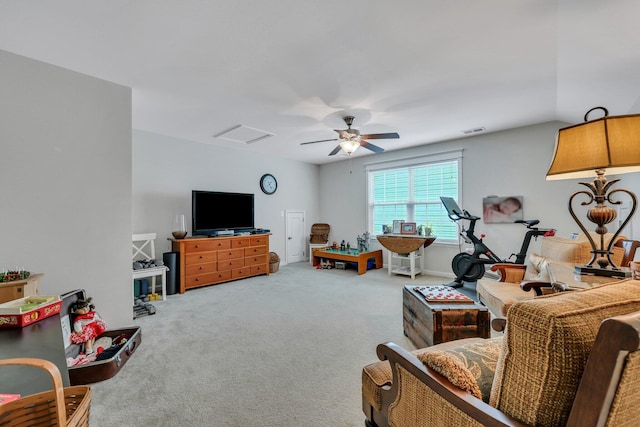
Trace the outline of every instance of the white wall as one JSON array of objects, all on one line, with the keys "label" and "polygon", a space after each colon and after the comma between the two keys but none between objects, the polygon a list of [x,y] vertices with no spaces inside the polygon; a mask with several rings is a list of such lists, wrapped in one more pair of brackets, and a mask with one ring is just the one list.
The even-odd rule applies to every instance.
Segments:
[{"label": "white wall", "polygon": [[[356,236],[366,229],[366,183],[365,164],[414,157],[456,149],[463,149],[462,174],[463,185],[461,207],[478,216],[482,216],[482,198],[488,195],[520,195],[524,197],[524,219],[540,219],[540,227],[555,228],[560,236],[568,237],[571,233],[580,231],[568,212],[568,199],[575,191],[586,188],[577,183],[582,180],[546,181],[545,176],[552,158],[557,130],[567,124],[560,122],[551,122],[542,124],[455,140],[408,149],[361,157],[321,166],[320,171],[320,192],[321,218],[332,226],[334,240],[356,241]],[[485,243],[502,258],[519,251],[526,228],[517,224],[488,224],[478,221],[475,234],[486,233]],[[436,273],[452,275],[450,264],[454,255],[459,252],[459,248],[440,244],[436,241],[426,252],[426,270]],[[618,186],[634,190],[638,185],[640,173],[621,176],[623,182]],[[533,242],[530,251],[535,251],[540,245]],[[585,219],[586,227],[590,229],[596,228]],[[624,233],[636,239],[631,233]],[[639,229],[634,223],[634,231]]]},{"label": "white wall", "polygon": [[132,324],[130,248],[131,215],[131,90],[125,87],[6,52],[0,50],[0,194],[2,198],[2,211],[0,218],[0,268],[23,267],[33,272],[45,273],[41,285],[41,294],[56,294],[83,287],[93,299],[98,311],[112,328]]},{"label": "white wall", "polygon": [[[158,253],[170,251],[171,247],[167,238],[171,237],[173,214],[184,213],[187,219],[189,235],[191,235],[191,190],[242,192],[255,194],[255,227],[271,229],[270,250],[279,254],[284,265],[286,240],[284,210],[292,209],[305,211],[308,228],[319,219],[319,203],[318,192],[319,186],[318,167],[314,165],[255,154],[141,131],[133,131],[133,228],[136,233],[149,232],[159,233],[156,245]],[[266,195],[260,190],[259,179],[265,173],[273,173],[278,182],[278,191],[273,195]]]}]

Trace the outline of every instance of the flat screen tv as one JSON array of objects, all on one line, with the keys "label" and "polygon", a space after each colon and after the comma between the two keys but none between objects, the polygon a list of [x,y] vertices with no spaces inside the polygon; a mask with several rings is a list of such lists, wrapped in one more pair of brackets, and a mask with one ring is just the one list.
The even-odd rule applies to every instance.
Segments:
[{"label": "flat screen tv", "polygon": [[250,230],[254,228],[254,194],[219,192],[192,190],[192,235],[216,235],[219,231],[228,230]]}]

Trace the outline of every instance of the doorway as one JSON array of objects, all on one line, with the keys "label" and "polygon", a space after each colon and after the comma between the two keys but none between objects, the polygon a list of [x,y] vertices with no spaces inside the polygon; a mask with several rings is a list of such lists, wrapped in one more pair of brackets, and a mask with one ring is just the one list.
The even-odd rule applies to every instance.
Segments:
[{"label": "doorway", "polygon": [[292,263],[306,260],[306,239],[305,212],[296,210],[285,210],[286,224],[285,223],[286,244],[286,263]]}]

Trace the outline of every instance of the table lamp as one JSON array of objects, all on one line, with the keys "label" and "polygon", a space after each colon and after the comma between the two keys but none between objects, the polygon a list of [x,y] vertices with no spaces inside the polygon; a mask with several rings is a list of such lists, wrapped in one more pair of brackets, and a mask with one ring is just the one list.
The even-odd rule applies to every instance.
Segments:
[{"label": "table lamp", "polygon": [[[637,207],[637,199],[634,193],[625,189],[610,189],[620,179],[606,180],[605,171],[613,175],[640,171],[640,114],[609,117],[606,107],[594,107],[585,114],[583,123],[560,129],[557,135],[554,156],[546,176],[547,180],[586,178],[596,175],[593,182],[579,182],[591,191],[582,190],[575,192],[569,199],[569,212],[589,241],[592,249],[592,257],[585,266],[575,266],[575,272],[581,274],[592,274],[601,276],[622,277],[631,276],[627,272],[620,269],[611,259],[612,247],[617,237],[633,216]],[[606,246],[604,236],[608,231],[607,226],[617,218],[617,210],[610,205],[622,205],[617,196],[624,192],[630,197],[632,205],[629,213]],[[581,203],[582,207],[596,204],[587,211],[587,218],[596,225],[595,232],[600,237],[599,246],[574,212],[573,202],[577,195],[587,196]],[[595,110],[602,110],[605,114],[601,118],[589,121],[587,116]]]}]

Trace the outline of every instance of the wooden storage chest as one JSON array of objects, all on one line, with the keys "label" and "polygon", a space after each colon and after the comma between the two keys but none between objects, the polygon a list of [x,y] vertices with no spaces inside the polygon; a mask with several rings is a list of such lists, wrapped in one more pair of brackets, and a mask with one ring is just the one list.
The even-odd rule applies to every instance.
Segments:
[{"label": "wooden storage chest", "polygon": [[413,290],[414,286],[408,285],[403,288],[403,321],[404,333],[418,348],[422,348],[441,343],[464,338],[479,337],[490,338],[490,316],[487,308],[477,303],[428,303],[422,295]]}]

